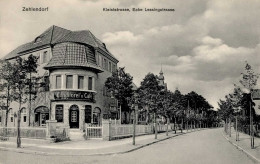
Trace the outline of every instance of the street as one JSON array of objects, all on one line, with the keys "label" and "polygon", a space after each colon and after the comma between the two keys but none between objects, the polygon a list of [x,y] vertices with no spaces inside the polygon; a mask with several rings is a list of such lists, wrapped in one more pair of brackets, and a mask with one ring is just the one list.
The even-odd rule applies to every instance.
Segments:
[{"label": "street", "polygon": [[223,128],[217,129],[211,129],[199,131],[179,136],[154,144],[129,153],[123,154],[114,155],[94,156],[47,156],[27,154],[10,152],[11,151],[0,151],[0,163],[6,164],[29,163],[42,164],[63,163],[67,164],[100,163],[108,163],[119,164],[126,163],[133,164],[131,163],[142,164],[148,163],[150,164],[155,163],[159,163],[190,164],[188,163],[197,164],[249,164],[254,162],[239,150],[238,150],[225,139],[222,135]]}]

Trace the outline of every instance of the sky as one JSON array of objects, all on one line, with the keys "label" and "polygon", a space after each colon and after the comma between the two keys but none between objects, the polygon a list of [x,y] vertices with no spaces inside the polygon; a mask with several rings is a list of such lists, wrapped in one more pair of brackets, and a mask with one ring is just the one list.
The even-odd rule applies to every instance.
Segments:
[{"label": "sky", "polygon": [[[53,25],[59,26],[71,30],[90,30],[93,34],[104,42],[111,53],[120,61],[118,66],[125,67],[126,71],[132,75],[134,79],[134,83],[138,86],[148,72],[159,74],[160,70],[163,70],[168,89],[175,91],[176,87],[184,94],[194,91],[203,96],[213,106],[215,110],[218,108],[217,102],[225,97],[225,95],[232,92],[235,84],[239,84],[239,80],[244,69],[246,61],[250,64],[256,73],[260,73],[260,1],[254,0],[192,0],[101,0],[0,0],[0,58],[4,57],[6,54],[20,45],[33,40],[48,28]],[[103,11],[103,8],[139,8],[143,9],[148,8],[174,8],[175,12],[123,12]],[[23,7],[48,7],[48,11],[44,12],[30,12],[22,11]],[[259,82],[256,87],[260,88]]]}]

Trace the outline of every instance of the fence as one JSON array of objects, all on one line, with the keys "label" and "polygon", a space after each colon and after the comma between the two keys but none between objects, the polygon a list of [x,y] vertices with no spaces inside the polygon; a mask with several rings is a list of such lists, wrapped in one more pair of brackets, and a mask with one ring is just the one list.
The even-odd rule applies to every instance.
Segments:
[{"label": "fence", "polygon": [[121,125],[121,120],[115,120],[117,119],[113,120],[111,118],[110,123],[111,121],[111,125]]},{"label": "fence", "polygon": [[[112,125],[110,129],[110,137],[114,138],[118,137],[122,137],[131,136],[133,133],[133,125],[131,124],[127,124],[129,125]],[[136,125],[136,135],[146,134],[153,133],[153,126],[151,125]]]},{"label": "fence", "polygon": [[[123,137],[129,137],[133,135],[133,126],[132,124],[129,124],[125,125],[111,125],[109,130],[110,132],[109,134],[111,139],[113,139]],[[136,125],[135,134],[138,135],[150,134],[154,133],[154,125],[152,124],[148,125]],[[167,131],[167,125],[158,124],[157,127],[157,131],[159,132],[163,132]],[[174,130],[174,124],[169,124],[168,127],[168,131],[170,131]]]},{"label": "fence", "polygon": [[[46,128],[42,128],[26,127],[21,127],[20,130],[21,138],[28,138],[41,139],[45,139],[46,137]],[[6,132],[6,136],[9,137],[17,137],[17,128],[15,127],[10,127],[4,128],[6,127],[0,127],[0,136],[4,136]]]},{"label": "fence", "polygon": [[86,137],[89,138],[102,138],[102,126],[100,125],[96,125],[86,124]]},{"label": "fence", "polygon": [[[250,135],[250,125],[239,125],[238,123],[238,131],[242,132],[246,134]],[[254,136],[260,138],[260,133],[259,124],[255,125],[253,125]],[[225,123],[225,129],[224,129],[227,134],[228,132],[228,130],[226,128],[227,125]],[[236,127],[234,124],[234,128],[236,131]]]}]

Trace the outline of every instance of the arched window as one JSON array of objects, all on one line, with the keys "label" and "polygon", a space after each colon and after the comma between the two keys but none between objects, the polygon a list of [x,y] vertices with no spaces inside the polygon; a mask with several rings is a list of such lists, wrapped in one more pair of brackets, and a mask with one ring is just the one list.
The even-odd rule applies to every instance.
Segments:
[{"label": "arched window", "polygon": [[27,118],[26,117],[26,108],[25,107],[21,109],[21,117],[24,123],[25,121],[26,123]]},{"label": "arched window", "polygon": [[26,108],[22,108],[21,110],[21,114],[26,114]]},{"label": "arched window", "polygon": [[46,120],[49,120],[49,110],[48,108],[44,106],[39,106],[41,107],[37,107],[35,110],[35,125],[38,126],[45,126],[46,124]]},{"label": "arched window", "polygon": [[94,107],[93,114],[93,124],[100,124],[100,120],[101,116],[100,118],[101,113],[101,109],[97,107],[95,109]]}]

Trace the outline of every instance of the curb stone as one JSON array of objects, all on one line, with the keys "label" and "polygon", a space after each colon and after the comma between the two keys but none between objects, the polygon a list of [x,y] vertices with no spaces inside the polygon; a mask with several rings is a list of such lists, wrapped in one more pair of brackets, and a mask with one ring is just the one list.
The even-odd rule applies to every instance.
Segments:
[{"label": "curb stone", "polygon": [[53,153],[49,153],[40,151],[30,150],[20,149],[12,148],[0,147],[0,150],[7,151],[13,151],[18,153],[29,154],[39,155],[50,156],[84,156],[97,156],[112,155],[123,154],[135,151],[142,148],[146,147],[159,142],[172,138],[186,134],[198,131],[204,130],[206,129],[199,129],[195,131],[189,131],[185,133],[180,133],[173,136],[168,137],[151,142],[140,146],[123,151],[115,152],[102,153],[86,154],[69,154]]},{"label": "curb stone", "polygon": [[246,154],[247,156],[255,162],[260,164],[260,159],[259,159],[252,155],[248,152],[238,145],[231,141],[230,140],[230,139],[225,136],[223,132],[222,133],[223,137],[230,143],[234,146],[239,150]]}]

